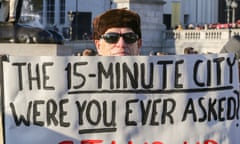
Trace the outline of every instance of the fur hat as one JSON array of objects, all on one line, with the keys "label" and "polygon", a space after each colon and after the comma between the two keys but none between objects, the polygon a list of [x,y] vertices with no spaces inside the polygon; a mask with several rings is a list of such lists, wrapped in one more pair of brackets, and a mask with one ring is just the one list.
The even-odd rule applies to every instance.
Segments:
[{"label": "fur hat", "polygon": [[141,38],[141,27],[140,16],[136,13],[132,11],[125,9],[111,9],[113,10],[109,10],[102,14],[94,18],[93,23],[93,38],[96,39],[100,39],[100,36],[106,32],[107,30],[107,29],[115,27],[128,27],[132,29],[137,35],[138,33],[139,38]]},{"label": "fur hat", "polygon": [[237,59],[239,60],[240,58],[240,36],[238,35],[236,35],[232,37],[224,46],[221,50],[220,53],[233,53],[235,54]]}]

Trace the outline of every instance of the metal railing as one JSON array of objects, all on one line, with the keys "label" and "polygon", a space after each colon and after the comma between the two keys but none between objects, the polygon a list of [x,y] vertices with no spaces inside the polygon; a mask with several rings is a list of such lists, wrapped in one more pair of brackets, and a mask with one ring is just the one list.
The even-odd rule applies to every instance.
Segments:
[{"label": "metal railing", "polygon": [[228,39],[232,36],[235,35],[239,35],[240,33],[240,29],[213,29],[208,30],[168,30],[164,32],[164,39],[167,40],[224,40]]},{"label": "metal railing", "polygon": [[206,30],[172,30],[163,31],[163,38],[162,36],[163,41],[161,51],[166,52],[181,54],[182,53],[184,48],[187,47],[194,47],[197,51],[202,53],[206,51],[215,53],[219,52],[224,45],[229,39],[231,37],[235,35],[240,35],[240,29],[210,29]]}]

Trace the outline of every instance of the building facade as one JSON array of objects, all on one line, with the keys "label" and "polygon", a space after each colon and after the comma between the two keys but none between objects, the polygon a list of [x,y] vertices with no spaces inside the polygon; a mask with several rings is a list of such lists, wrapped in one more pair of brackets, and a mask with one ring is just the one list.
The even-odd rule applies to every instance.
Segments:
[{"label": "building facade", "polygon": [[[165,0],[165,4],[163,6],[162,14],[163,24],[165,24],[167,29],[174,28],[180,24],[184,26],[191,24],[196,25],[200,25],[218,23],[227,23],[228,18],[230,22],[240,19],[240,9],[238,5],[240,4],[240,0]],[[130,3],[138,1],[145,1],[143,0],[87,0],[89,1],[81,0],[73,0],[69,1],[65,0],[43,0],[43,13],[42,11],[43,19],[43,24],[46,26],[51,26],[56,25],[60,30],[64,30],[70,27],[71,23],[68,14],[71,10],[74,16],[73,23],[74,24],[77,20],[78,22],[84,24],[79,29],[75,30],[75,26],[72,25],[73,29],[73,32],[78,31],[82,34],[86,28],[89,34],[89,24],[95,16],[102,12],[112,8],[121,7],[120,3]],[[233,3],[237,4],[237,8],[233,8]],[[144,0],[147,2],[150,0]],[[79,37],[75,38],[79,40]]]},{"label": "building facade", "polygon": [[187,24],[200,25],[205,24],[214,23],[218,22],[218,10],[219,0],[167,0],[165,5],[164,8],[164,23],[167,27],[168,29],[173,28],[180,24],[184,26],[189,25]]},{"label": "building facade", "polygon": [[163,37],[165,29],[171,29],[175,28],[179,24],[186,26],[190,24],[197,25],[209,24],[216,23],[226,23],[228,18],[230,23],[233,18],[233,11],[235,11],[234,21],[235,20],[239,19],[239,9],[238,7],[234,9],[231,6],[227,7],[227,2],[232,3],[234,1],[238,4],[240,0],[87,0],[89,1],[81,0],[43,0],[42,23],[47,27],[56,27],[68,38],[70,34],[72,40],[81,40],[87,38],[82,36],[86,34],[88,35],[87,39],[91,39],[92,27],[92,21],[95,16],[109,9],[116,8],[121,8],[125,7],[135,11],[139,13],[142,19],[143,44],[143,48],[145,48],[144,53],[154,50],[161,50],[164,45],[163,44],[164,39]]},{"label": "building facade", "polygon": [[166,5],[164,5],[164,23],[167,27],[168,29],[173,28],[179,24],[186,26],[190,24],[197,25],[211,24],[220,23],[230,23],[235,22],[240,19],[240,0],[166,0]]},{"label": "building facade", "polygon": [[89,36],[91,33],[91,23],[93,18],[100,13],[101,13],[106,10],[111,8],[112,3],[106,0],[105,1],[93,0],[87,0],[89,1],[81,0],[70,0],[72,1],[66,0],[43,0],[43,8],[42,15],[43,19],[42,20],[43,25],[47,27],[51,27],[56,26],[65,36],[65,33],[69,32],[69,29],[71,26],[72,30],[72,39],[78,40],[82,39],[82,35],[86,32]]}]

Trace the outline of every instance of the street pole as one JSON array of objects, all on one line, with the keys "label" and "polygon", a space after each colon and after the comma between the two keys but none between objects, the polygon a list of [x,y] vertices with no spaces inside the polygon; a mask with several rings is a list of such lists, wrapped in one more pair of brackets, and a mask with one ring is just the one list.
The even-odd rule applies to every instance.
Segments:
[{"label": "street pole", "polygon": [[229,40],[231,37],[231,29],[229,25],[230,21],[230,12],[231,0],[227,0],[226,2],[227,10],[227,21],[228,35]]},{"label": "street pole", "polygon": [[69,22],[70,20],[69,27],[69,35],[71,41],[72,39],[72,31],[73,33],[72,26],[73,16],[73,12],[71,11],[68,12]]},{"label": "street pole", "polygon": [[76,0],[76,7],[75,20],[75,39],[78,40],[78,0]]},{"label": "street pole", "polygon": [[196,0],[196,24],[198,24],[198,0]]},{"label": "street pole", "polygon": [[231,4],[232,10],[232,24],[236,23],[235,22],[235,10],[238,6],[238,4],[234,1],[233,0]]},{"label": "street pole", "polygon": [[230,11],[231,1],[229,0],[226,1],[227,11],[227,23],[229,26],[230,18]]}]

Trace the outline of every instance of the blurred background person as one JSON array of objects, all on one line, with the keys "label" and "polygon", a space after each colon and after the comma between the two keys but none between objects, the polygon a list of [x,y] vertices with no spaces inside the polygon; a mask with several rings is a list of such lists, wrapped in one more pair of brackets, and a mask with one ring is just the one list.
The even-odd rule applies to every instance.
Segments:
[{"label": "blurred background person", "polygon": [[191,47],[188,47],[184,48],[184,54],[197,54],[198,52],[193,49],[195,48]]},{"label": "blurred background person", "polygon": [[234,53],[236,57],[238,63],[238,67],[239,81],[240,83],[240,36],[238,35],[234,35],[236,36],[231,37],[228,41],[223,47],[220,51],[220,53]]},{"label": "blurred background person", "polygon": [[97,53],[94,49],[90,48],[87,48],[82,51],[82,56],[96,56],[97,54]]}]

